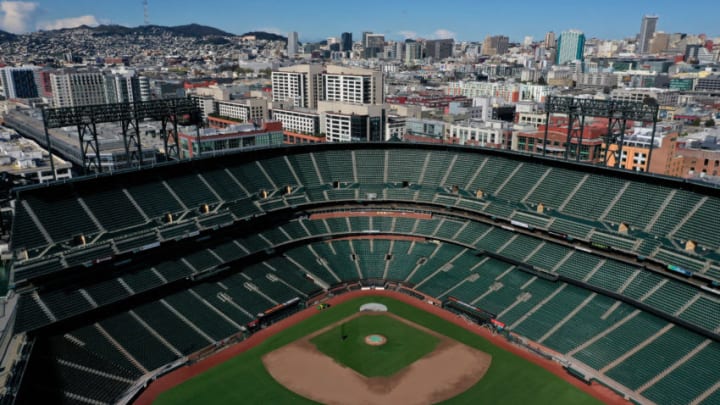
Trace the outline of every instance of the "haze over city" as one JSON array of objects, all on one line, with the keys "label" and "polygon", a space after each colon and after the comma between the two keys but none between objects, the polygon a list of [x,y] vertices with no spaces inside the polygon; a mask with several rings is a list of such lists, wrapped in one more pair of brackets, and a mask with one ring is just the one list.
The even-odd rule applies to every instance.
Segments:
[{"label": "haze over city", "polygon": [[[201,2],[182,0],[150,0],[148,6],[150,23],[160,25],[177,25],[196,23],[212,26],[237,34],[249,31],[264,31],[282,34],[293,31],[300,32],[300,41],[317,41],[344,31],[352,32],[371,31],[385,34],[388,39],[421,38],[430,39],[451,38],[462,41],[480,40],[490,33],[508,35],[512,41],[521,41],[525,35],[540,38],[548,31],[560,31],[572,28],[583,30],[588,38],[622,39],[637,34],[637,16],[644,14],[660,15],[662,21],[658,29],[667,32],[705,33],[710,36],[719,34],[717,24],[718,7],[716,2],[709,0],[694,1],[688,6],[681,2],[612,0],[601,2],[542,2],[521,0],[510,3],[492,3],[462,0],[443,3],[424,1],[390,1],[370,0],[359,2],[314,1],[310,3],[286,0],[268,2],[233,2],[210,0]],[[68,28],[81,25],[116,24],[127,26],[143,25],[144,18],[142,1],[40,0],[36,1],[4,1],[0,3],[0,29],[14,33],[21,33],[42,29]]]}]

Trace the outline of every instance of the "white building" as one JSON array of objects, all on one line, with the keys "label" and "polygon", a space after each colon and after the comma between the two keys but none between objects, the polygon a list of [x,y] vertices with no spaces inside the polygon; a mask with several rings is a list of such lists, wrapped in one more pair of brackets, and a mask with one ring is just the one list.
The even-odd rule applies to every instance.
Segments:
[{"label": "white building", "polygon": [[258,98],[246,98],[241,100],[225,101],[221,101],[217,102],[217,114],[221,116],[230,118],[244,122],[253,121],[262,121],[268,119],[268,109],[267,100]]},{"label": "white building", "polygon": [[296,65],[289,67],[284,67],[272,72],[272,100],[275,102],[290,102],[294,107],[317,109],[317,103],[323,96],[323,66],[319,65]]},{"label": "white building", "polygon": [[450,137],[454,143],[491,148],[505,149],[509,143],[512,135],[512,124],[504,121],[483,121],[470,120],[453,124],[449,128]]},{"label": "white building", "polygon": [[316,135],[320,133],[320,114],[313,110],[302,110],[296,109],[292,110],[288,109],[273,109],[272,114],[272,119],[278,121],[282,122],[282,126],[284,131],[296,133]]},{"label": "white building", "polygon": [[610,98],[613,100],[625,101],[642,102],[647,98],[653,98],[661,105],[677,105],[680,95],[678,90],[671,89],[649,88],[624,88],[622,89],[614,89],[610,94]]},{"label": "white building", "polygon": [[385,130],[386,112],[384,106],[380,105],[364,104],[352,104],[323,101],[319,103],[321,133],[325,134],[326,142],[374,141],[375,142],[385,140]]},{"label": "white building", "polygon": [[104,75],[98,72],[85,72],[81,73],[51,74],[50,80],[53,97],[53,105],[56,107],[69,107],[98,104],[105,104],[109,97]]},{"label": "white building", "polygon": [[327,71],[324,76],[325,95],[324,100],[336,102],[355,104],[383,104],[384,100],[383,93],[383,79],[382,72],[374,70],[331,65],[327,67]]}]

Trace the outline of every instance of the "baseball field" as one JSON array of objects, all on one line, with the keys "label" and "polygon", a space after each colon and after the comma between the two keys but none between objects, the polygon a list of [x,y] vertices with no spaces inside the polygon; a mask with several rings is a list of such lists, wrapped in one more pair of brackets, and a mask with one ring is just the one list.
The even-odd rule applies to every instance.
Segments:
[{"label": "baseball field", "polygon": [[[160,394],[154,403],[162,405],[194,403],[211,404],[246,403],[298,404],[306,403],[428,403],[441,402],[449,404],[484,403],[531,404],[600,404],[598,400],[543,368],[494,345],[480,336],[421,309],[388,297],[378,296],[353,299],[314,314],[303,321],[267,337],[259,344]],[[388,312],[369,314],[358,312],[359,307],[368,301],[387,305]]]}]

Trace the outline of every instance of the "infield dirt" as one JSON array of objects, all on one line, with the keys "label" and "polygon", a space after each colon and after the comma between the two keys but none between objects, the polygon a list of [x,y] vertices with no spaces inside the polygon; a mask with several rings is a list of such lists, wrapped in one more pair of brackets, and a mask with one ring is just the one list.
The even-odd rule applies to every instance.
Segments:
[{"label": "infield dirt", "polygon": [[[390,314],[382,316],[392,316],[441,339],[435,350],[396,373],[388,377],[378,377],[368,378],[347,367],[338,364],[335,360],[319,351],[310,341],[312,337],[338,324],[331,325],[265,355],[262,360],[265,367],[275,380],[296,393],[310,399],[327,404],[339,404],[358,405],[398,403],[407,404],[423,404],[436,403],[460,394],[477,383],[484,375],[491,363],[491,356],[450,339],[431,330]],[[358,314],[340,321],[344,323]]]}]

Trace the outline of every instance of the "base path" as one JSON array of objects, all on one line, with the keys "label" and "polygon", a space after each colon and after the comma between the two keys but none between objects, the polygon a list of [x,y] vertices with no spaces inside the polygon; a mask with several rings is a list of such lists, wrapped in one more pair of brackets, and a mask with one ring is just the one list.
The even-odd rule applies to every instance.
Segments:
[{"label": "base path", "polygon": [[[540,357],[525,349],[513,345],[500,336],[494,336],[490,331],[477,325],[468,323],[464,320],[447,311],[402,293],[385,290],[367,290],[350,292],[331,298],[328,302],[334,305],[363,296],[386,296],[406,303],[428,312],[432,313],[448,321],[483,337],[498,346],[546,369],[576,387],[604,402],[611,405],[626,405],[630,403],[606,387],[594,383],[589,385],[569,375],[560,364]],[[312,306],[258,332],[247,339],[189,366],[185,366],[164,375],[151,383],[147,389],[142,393],[134,403],[140,405],[149,405],[156,399],[159,394],[176,386],[243,352],[260,344],[268,337],[305,320],[319,311]]]}]

